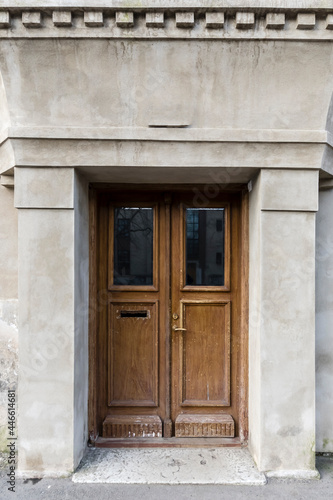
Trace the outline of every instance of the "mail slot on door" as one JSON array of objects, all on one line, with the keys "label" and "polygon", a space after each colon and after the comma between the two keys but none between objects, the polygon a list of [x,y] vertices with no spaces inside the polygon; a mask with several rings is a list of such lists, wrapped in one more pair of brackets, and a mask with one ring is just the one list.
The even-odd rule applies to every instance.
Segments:
[{"label": "mail slot on door", "polygon": [[122,310],[120,314],[120,317],[123,318],[149,318],[149,315],[147,310]]}]

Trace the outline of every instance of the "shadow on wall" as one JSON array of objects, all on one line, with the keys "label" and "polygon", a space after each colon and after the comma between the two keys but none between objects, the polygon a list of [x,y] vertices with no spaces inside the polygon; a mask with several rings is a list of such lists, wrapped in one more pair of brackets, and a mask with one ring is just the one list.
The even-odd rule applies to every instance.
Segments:
[{"label": "shadow on wall", "polygon": [[8,390],[16,390],[17,386],[18,341],[17,316],[17,298],[10,300],[0,300],[0,452],[8,452],[8,419],[7,408]]}]

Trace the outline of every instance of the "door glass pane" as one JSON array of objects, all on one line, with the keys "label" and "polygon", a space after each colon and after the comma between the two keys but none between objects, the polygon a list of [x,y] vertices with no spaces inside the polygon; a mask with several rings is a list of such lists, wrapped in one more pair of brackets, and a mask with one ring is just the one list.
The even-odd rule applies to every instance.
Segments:
[{"label": "door glass pane", "polygon": [[114,285],[153,285],[153,208],[145,208],[122,207],[120,208],[115,208],[114,227]]},{"label": "door glass pane", "polygon": [[193,208],[186,208],[186,285],[224,286],[224,253],[225,227],[224,208],[205,208],[201,209]]}]

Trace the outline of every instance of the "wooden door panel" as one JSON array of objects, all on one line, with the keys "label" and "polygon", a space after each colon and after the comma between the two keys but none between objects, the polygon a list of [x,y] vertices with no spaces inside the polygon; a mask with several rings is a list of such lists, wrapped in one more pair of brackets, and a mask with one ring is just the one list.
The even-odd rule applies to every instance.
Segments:
[{"label": "wooden door panel", "polygon": [[109,406],[121,406],[126,407],[141,406],[158,407],[158,302],[144,302],[123,301],[110,303],[109,354]]},{"label": "wooden door panel", "polygon": [[181,336],[181,351],[180,384],[182,388],[181,399],[181,406],[203,406],[230,406],[230,302],[194,301],[181,301],[183,324],[186,330]]},{"label": "wooden door panel", "polygon": [[235,433],[235,427],[233,418],[227,414],[212,415],[202,414],[181,414],[176,418],[175,425],[175,437],[234,437]]},{"label": "wooden door panel", "polygon": [[236,398],[232,398],[232,387],[236,388],[231,378],[232,370],[237,358],[231,358],[231,315],[237,300],[233,291],[237,289],[235,274],[237,259],[237,249],[232,247],[233,234],[232,229],[232,202],[230,198],[207,200],[206,204],[196,208],[193,197],[184,195],[175,199],[172,216],[172,295],[173,331],[172,352],[173,356],[172,371],[172,417],[175,423],[175,437],[234,437],[236,428],[234,418],[237,413]]},{"label": "wooden door panel", "polygon": [[103,437],[116,438],[137,438],[162,437],[162,420],[156,415],[108,415],[103,424]]},{"label": "wooden door panel", "polygon": [[245,334],[240,334],[243,276],[240,221],[241,196],[223,193],[206,202],[206,206],[195,207],[191,190],[174,192],[125,191],[116,188],[101,195],[98,207],[98,225],[99,237],[96,246],[96,264],[98,269],[97,290],[96,378],[100,393],[96,395],[98,426],[97,432],[105,438],[123,438],[188,437],[243,437],[239,421],[246,421],[246,407],[242,400],[247,388],[243,385],[246,375]]}]

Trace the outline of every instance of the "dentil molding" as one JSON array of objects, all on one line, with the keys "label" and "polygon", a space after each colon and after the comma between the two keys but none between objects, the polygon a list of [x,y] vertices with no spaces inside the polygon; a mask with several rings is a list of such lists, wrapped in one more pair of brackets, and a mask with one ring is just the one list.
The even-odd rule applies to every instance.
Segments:
[{"label": "dentil molding", "polygon": [[255,1],[245,0],[199,0],[144,0],[140,1],[126,0],[89,0],[55,0],[51,1],[25,0],[0,0],[0,38],[86,38],[171,39],[240,39],[333,40],[333,1],[318,0],[304,1],[297,0],[285,1],[259,0]]}]

